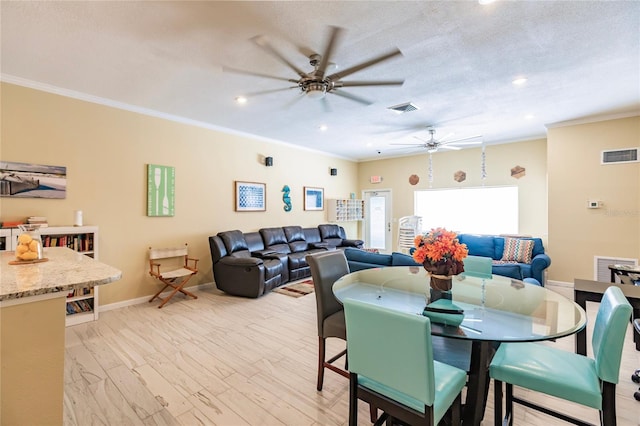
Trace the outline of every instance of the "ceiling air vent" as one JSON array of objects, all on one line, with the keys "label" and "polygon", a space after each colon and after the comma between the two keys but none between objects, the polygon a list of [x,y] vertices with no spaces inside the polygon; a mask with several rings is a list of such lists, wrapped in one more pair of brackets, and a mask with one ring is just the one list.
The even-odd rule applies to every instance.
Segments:
[{"label": "ceiling air vent", "polygon": [[408,102],[406,103],[405,103],[389,107],[387,108],[389,109],[396,112],[400,114],[403,113],[414,111],[419,109],[416,105],[411,103],[412,102]]},{"label": "ceiling air vent", "polygon": [[639,162],[638,154],[639,148],[627,148],[629,149],[608,150],[602,151],[601,164],[614,164],[635,162]]}]

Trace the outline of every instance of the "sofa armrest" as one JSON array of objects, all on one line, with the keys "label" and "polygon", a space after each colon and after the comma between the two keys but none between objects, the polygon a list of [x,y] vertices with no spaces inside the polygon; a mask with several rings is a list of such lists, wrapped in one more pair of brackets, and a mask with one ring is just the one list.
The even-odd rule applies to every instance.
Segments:
[{"label": "sofa armrest", "polygon": [[259,258],[261,259],[268,258],[272,258],[273,256],[278,254],[276,251],[268,249],[263,249],[265,250],[262,250],[251,252],[251,256]]},{"label": "sofa armrest", "polygon": [[309,247],[315,249],[324,249],[328,250],[329,248],[329,244],[325,242],[318,242],[316,243],[309,243]]},{"label": "sofa armrest", "polygon": [[220,259],[219,263],[229,266],[249,267],[261,265],[263,264],[263,260],[259,258],[255,257],[237,257],[227,256]]},{"label": "sofa armrest", "polygon": [[364,244],[364,241],[356,239],[343,239],[341,245],[341,246],[346,247],[351,247],[362,248]]},{"label": "sofa armrest", "polygon": [[545,253],[534,256],[531,262],[531,272],[532,278],[536,279],[539,282],[544,286],[545,285],[544,278],[544,270],[548,268],[551,263],[551,258]]}]

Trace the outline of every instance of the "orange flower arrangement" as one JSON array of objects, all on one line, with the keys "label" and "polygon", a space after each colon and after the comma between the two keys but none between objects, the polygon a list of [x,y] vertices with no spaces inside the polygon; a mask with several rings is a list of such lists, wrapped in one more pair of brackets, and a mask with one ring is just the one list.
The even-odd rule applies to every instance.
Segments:
[{"label": "orange flower arrangement", "polygon": [[445,276],[456,275],[464,271],[464,265],[462,260],[468,255],[468,250],[465,244],[460,243],[455,232],[449,231],[443,228],[439,227],[432,229],[426,233],[415,237],[414,244],[416,248],[412,255],[413,259],[418,263],[422,263],[425,269],[430,273]]}]

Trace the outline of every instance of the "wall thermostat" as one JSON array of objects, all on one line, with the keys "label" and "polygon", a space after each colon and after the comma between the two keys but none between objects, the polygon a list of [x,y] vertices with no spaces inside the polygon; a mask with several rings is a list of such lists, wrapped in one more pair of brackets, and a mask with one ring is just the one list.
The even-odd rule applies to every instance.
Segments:
[{"label": "wall thermostat", "polygon": [[596,209],[600,207],[600,201],[596,200],[589,200],[588,203],[588,208],[592,209]]}]

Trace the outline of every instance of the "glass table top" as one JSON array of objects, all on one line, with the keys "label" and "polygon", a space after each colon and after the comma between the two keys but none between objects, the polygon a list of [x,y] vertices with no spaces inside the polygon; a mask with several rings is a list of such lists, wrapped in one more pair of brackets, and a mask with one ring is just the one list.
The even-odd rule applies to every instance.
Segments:
[{"label": "glass table top", "polygon": [[[348,274],[334,283],[333,291],[339,302],[349,297],[402,312],[429,316],[432,323],[432,334],[463,339],[506,342],[511,341],[534,341],[554,339],[576,333],[586,325],[586,315],[583,309],[573,301],[548,289],[494,274],[489,280],[461,274],[453,277],[450,301],[441,299],[436,302],[430,299],[430,280],[424,268],[410,266],[367,269]],[[423,312],[426,305],[463,310],[462,313]]]}]

